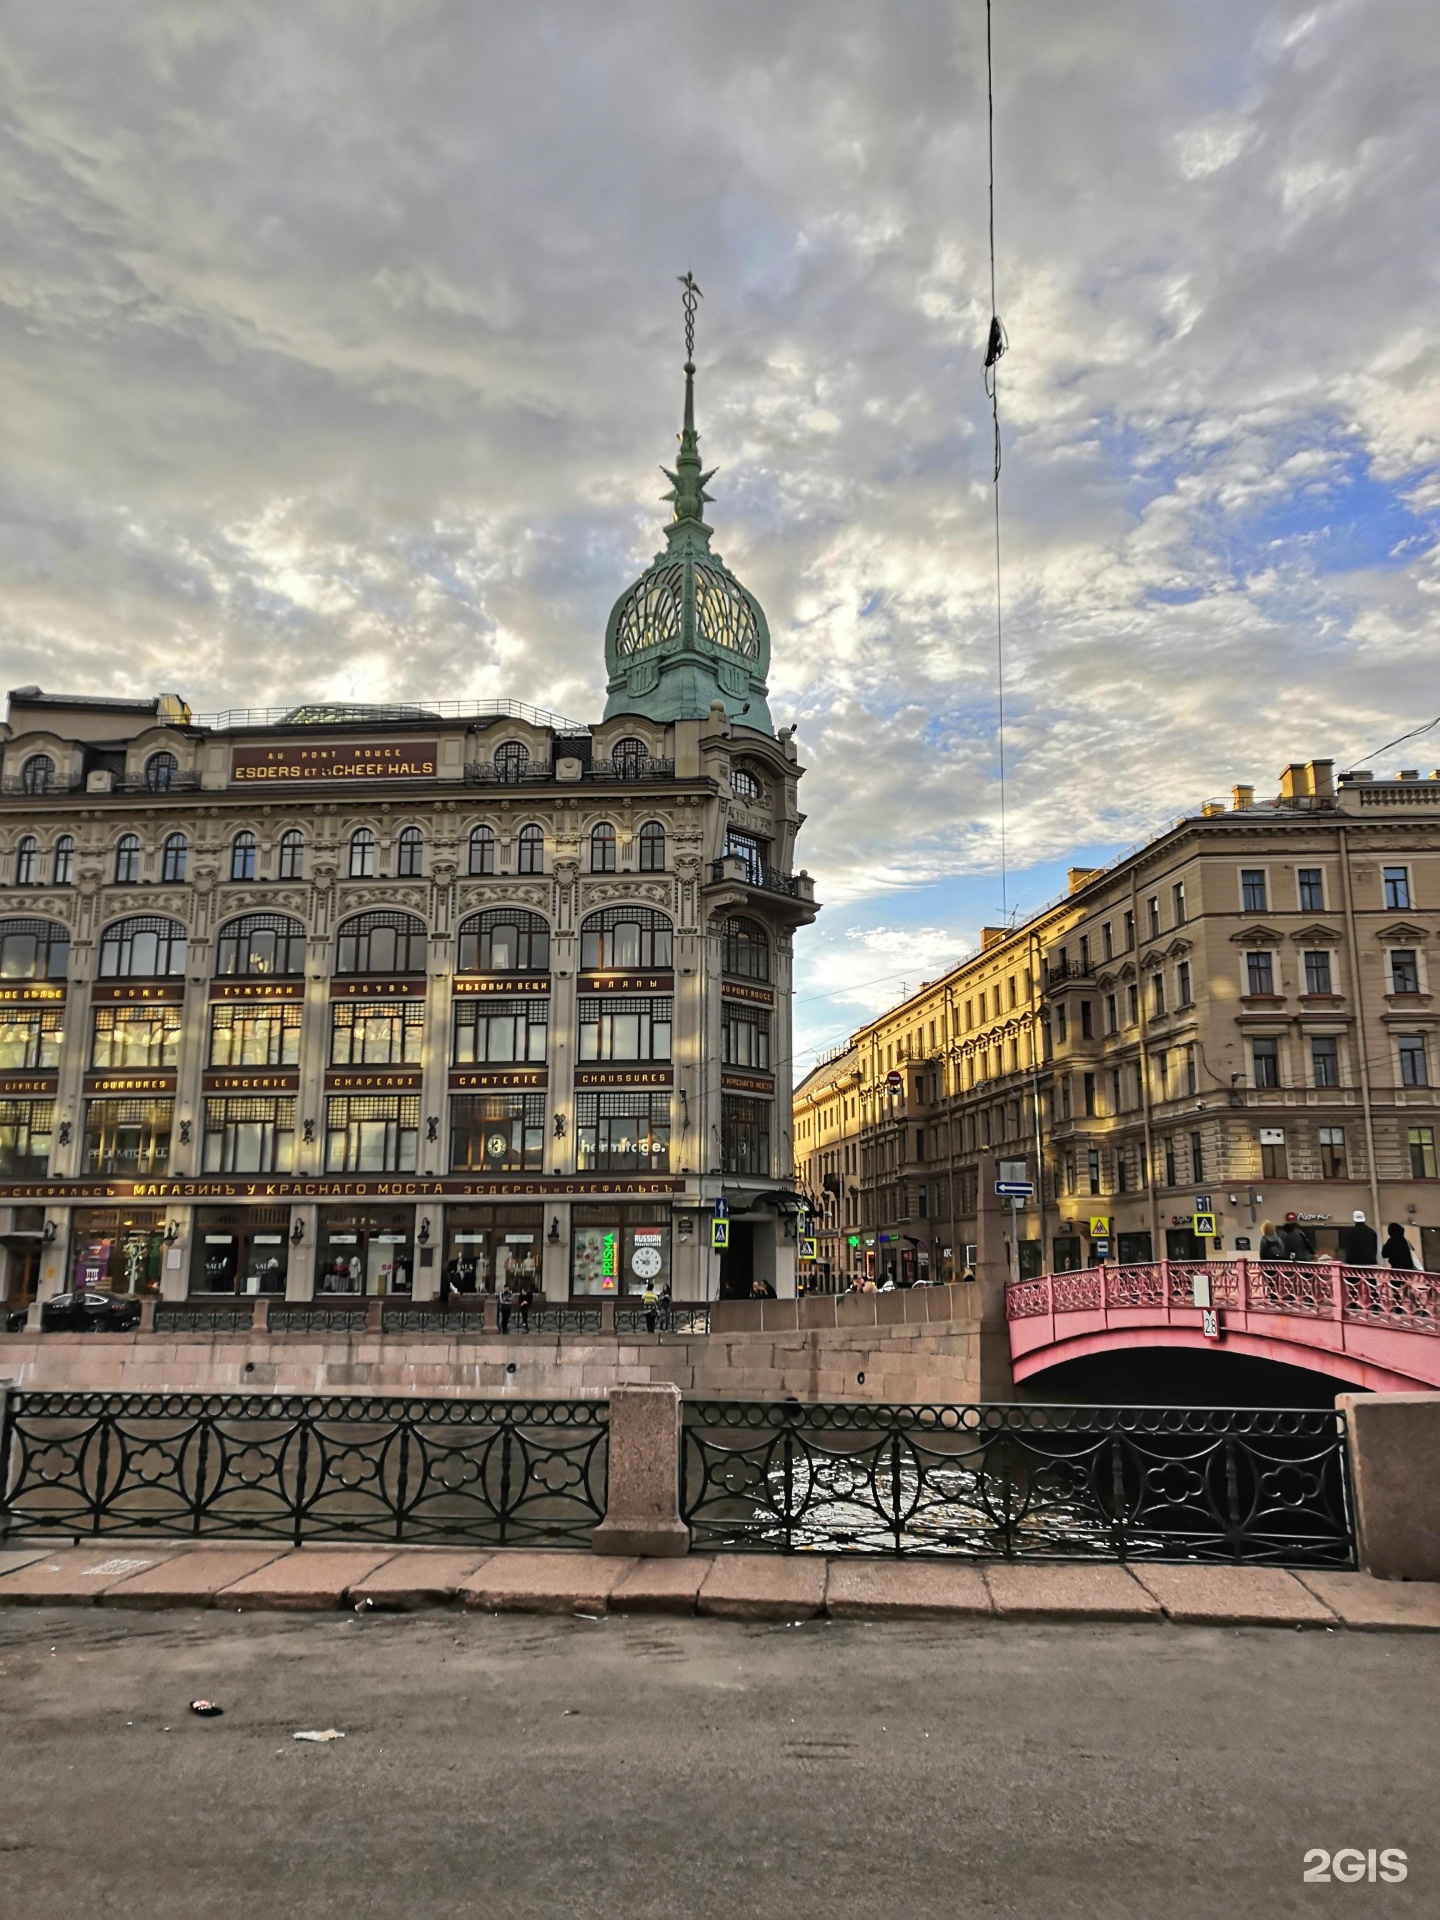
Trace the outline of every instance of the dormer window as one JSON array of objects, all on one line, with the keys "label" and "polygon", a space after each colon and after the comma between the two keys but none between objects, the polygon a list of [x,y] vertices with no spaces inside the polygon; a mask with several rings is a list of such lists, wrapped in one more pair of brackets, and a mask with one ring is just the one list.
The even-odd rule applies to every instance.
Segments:
[{"label": "dormer window", "polygon": [[145,763],[144,775],[146,788],[152,792],[166,792],[170,790],[178,774],[179,764],[175,755],[166,750],[151,755]]},{"label": "dormer window", "polygon": [[762,796],[762,788],[759,779],[747,768],[737,767],[732,770],[731,777],[732,792],[738,797],[750,801],[759,800]]}]

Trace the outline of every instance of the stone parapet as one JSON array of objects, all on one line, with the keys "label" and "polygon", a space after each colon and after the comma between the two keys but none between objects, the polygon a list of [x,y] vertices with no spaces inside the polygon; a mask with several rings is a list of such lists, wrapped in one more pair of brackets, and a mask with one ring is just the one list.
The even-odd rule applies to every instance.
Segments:
[{"label": "stone parapet", "polygon": [[1357,1541],[1361,1567],[1382,1579],[1440,1581],[1440,1393],[1348,1394],[1337,1395],[1336,1406],[1346,1415],[1349,1431],[1351,1472],[1355,1496]]}]

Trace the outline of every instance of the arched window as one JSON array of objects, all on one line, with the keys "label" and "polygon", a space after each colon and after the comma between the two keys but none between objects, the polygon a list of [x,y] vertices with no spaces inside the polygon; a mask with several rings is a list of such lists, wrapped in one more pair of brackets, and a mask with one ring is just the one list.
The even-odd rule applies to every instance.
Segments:
[{"label": "arched window", "polygon": [[180,922],[157,916],[134,916],[115,923],[105,930],[101,939],[99,974],[101,978],[156,978],[183,974],[187,947],[186,929]]},{"label": "arched window", "polygon": [[227,922],[220,930],[217,945],[216,975],[236,975],[298,976],[303,974],[305,957],[305,929],[299,919],[279,914],[255,913]]},{"label": "arched window", "polygon": [[413,824],[402,829],[398,837],[396,874],[400,877],[418,877],[423,874],[424,838],[421,829]]},{"label": "arched window", "polygon": [[0,979],[63,979],[67,971],[70,931],[61,924],[36,919],[0,919]]},{"label": "arched window", "polygon": [[649,757],[644,742],[637,737],[626,737],[615,744],[612,750],[612,764],[617,777],[624,779],[635,779],[643,777]]},{"label": "arched window", "polygon": [[550,929],[541,917],[526,910],[506,907],[487,910],[466,919],[459,929],[458,972],[463,973],[540,973],[549,971]]},{"label": "arched window", "polygon": [[283,880],[297,880],[303,877],[305,842],[303,833],[299,829],[291,828],[282,833],[279,843],[277,861],[277,878]]},{"label": "arched window", "polygon": [[664,915],[646,908],[624,906],[604,909],[586,919],[581,928],[581,968],[586,971],[620,969],[669,969],[672,965],[672,924]]},{"label": "arched window", "polygon": [[232,839],[230,870],[230,880],[235,881],[252,881],[256,879],[257,846],[256,835],[248,830],[242,830]]},{"label": "arched window", "polygon": [[153,792],[165,792],[171,789],[179,770],[179,764],[175,755],[166,750],[151,755],[145,763],[144,775],[146,787]]},{"label": "arched window", "polygon": [[495,870],[495,833],[489,825],[477,825],[471,831],[469,837],[468,873],[473,876],[494,874]]},{"label": "arched window", "polygon": [[39,754],[29,757],[24,763],[21,770],[21,788],[26,794],[37,795],[50,791],[54,784],[56,770],[54,761],[49,755]]},{"label": "arched window", "polygon": [[614,826],[608,822],[600,822],[593,827],[590,838],[590,869],[592,873],[612,873],[616,871],[616,835]]},{"label": "arched window", "polygon": [[376,837],[373,831],[367,827],[360,827],[353,832],[350,839],[349,856],[349,876],[353,878],[374,878],[376,859]]},{"label": "arched window", "polygon": [[666,863],[666,839],[664,827],[658,821],[643,824],[639,836],[639,870],[644,871],[663,871]]},{"label": "arched window", "polygon": [[381,910],[361,914],[343,923],[337,932],[337,974],[424,974],[426,965],[426,930],[424,922],[412,914]]},{"label": "arched window", "polygon": [[742,767],[738,767],[732,770],[731,779],[732,792],[741,799],[754,800],[762,797],[762,784],[754,773]]},{"label": "arched window", "polygon": [[529,767],[530,757],[528,749],[521,743],[505,743],[495,750],[493,761],[496,778],[502,782],[513,783],[523,780]]},{"label": "arched window", "polygon": [[57,885],[73,885],[74,873],[75,841],[73,835],[63,834],[56,842],[53,859],[53,883]]},{"label": "arched window", "polygon": [[138,836],[131,832],[121,836],[116,848],[114,877],[117,884],[135,884],[140,880],[141,844]]},{"label": "arched window", "polygon": [[725,923],[723,969],[726,974],[762,981],[770,981],[769,939],[763,926],[752,920],[735,917]]},{"label": "arched window", "polygon": [[187,878],[188,856],[188,839],[184,833],[176,832],[167,836],[163,844],[162,855],[162,880],[169,882],[182,882]]},{"label": "arched window", "polygon": [[517,839],[517,872],[521,874],[538,874],[544,872],[544,837],[542,828],[535,824],[528,824],[521,829]]},{"label": "arched window", "polygon": [[35,884],[38,877],[38,843],[34,835],[24,835],[18,843],[16,857],[15,884],[22,886]]}]

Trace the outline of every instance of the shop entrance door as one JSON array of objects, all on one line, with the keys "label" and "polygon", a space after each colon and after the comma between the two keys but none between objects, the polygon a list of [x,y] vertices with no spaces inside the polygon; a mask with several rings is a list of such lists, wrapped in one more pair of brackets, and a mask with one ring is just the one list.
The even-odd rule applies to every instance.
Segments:
[{"label": "shop entrance door", "polygon": [[37,1296],[41,1254],[41,1241],[39,1236],[15,1234],[7,1237],[4,1242],[8,1256],[8,1290],[6,1305],[11,1312],[31,1306]]},{"label": "shop entrance door", "polygon": [[753,1240],[753,1227],[750,1223],[732,1220],[729,1229],[729,1245],[721,1252],[720,1269],[720,1299],[750,1298],[754,1275]]},{"label": "shop entrance door", "polygon": [[1203,1241],[1189,1228],[1167,1228],[1166,1235],[1167,1258],[1172,1261],[1195,1262],[1205,1259],[1206,1255]]}]

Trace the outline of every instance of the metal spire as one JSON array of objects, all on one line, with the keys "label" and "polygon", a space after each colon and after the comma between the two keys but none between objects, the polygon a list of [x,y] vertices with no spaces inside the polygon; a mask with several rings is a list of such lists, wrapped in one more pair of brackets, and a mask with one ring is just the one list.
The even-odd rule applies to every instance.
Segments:
[{"label": "metal spire", "polygon": [[704,524],[703,507],[710,498],[704,489],[715,470],[702,473],[694,415],[694,337],[696,308],[703,293],[689,271],[678,279],[682,287],[686,351],[684,415],[676,470],[662,469],[672,489],[663,498],[674,503],[674,516],[666,537],[673,543],[679,532],[699,530],[708,540],[710,529]]}]

